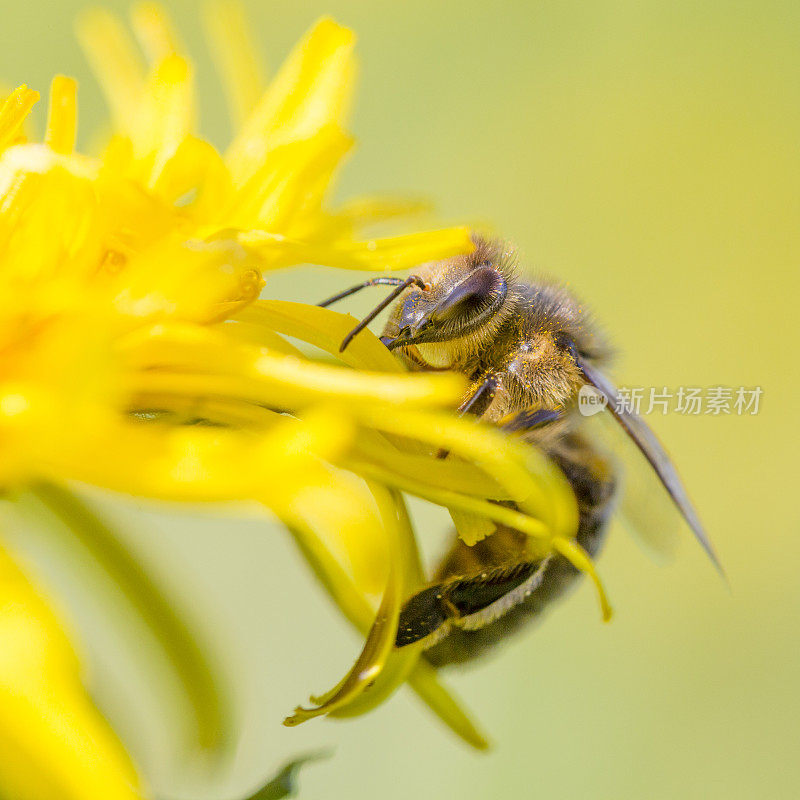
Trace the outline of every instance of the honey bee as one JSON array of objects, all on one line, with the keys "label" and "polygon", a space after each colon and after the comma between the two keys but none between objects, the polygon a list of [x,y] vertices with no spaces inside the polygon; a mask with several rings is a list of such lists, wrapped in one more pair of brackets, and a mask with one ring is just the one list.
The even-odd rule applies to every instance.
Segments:
[{"label": "honey bee", "polygon": [[[394,303],[380,340],[413,370],[454,370],[467,376],[470,386],[458,410],[518,434],[525,441],[543,450],[565,474],[578,502],[579,520],[576,541],[592,558],[599,554],[620,487],[620,477],[613,461],[585,429],[577,398],[583,386],[599,394],[607,409],[642,454],[712,561],[720,565],[675,469],[659,441],[640,417],[621,406],[615,387],[604,375],[611,359],[611,349],[580,302],[560,284],[547,281],[528,282],[519,278],[514,251],[501,243],[475,237],[471,254],[423,265],[409,278],[380,277],[364,282],[319,304],[325,307],[373,284],[396,287],[342,342],[342,350],[384,309]],[[457,538],[439,565],[428,587],[408,598],[401,612],[396,639],[397,648],[422,641],[427,660],[438,666],[469,661],[486,652],[517,628],[537,617],[574,583],[580,573],[561,555],[531,556],[526,534],[498,524],[496,531],[470,547]]]}]

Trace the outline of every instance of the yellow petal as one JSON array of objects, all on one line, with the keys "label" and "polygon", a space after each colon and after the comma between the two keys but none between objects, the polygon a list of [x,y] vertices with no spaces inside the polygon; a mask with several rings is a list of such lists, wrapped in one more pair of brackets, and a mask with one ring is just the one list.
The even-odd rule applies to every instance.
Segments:
[{"label": "yellow petal", "polygon": [[343,354],[339,352],[341,342],[357,323],[355,318],[324,308],[286,301],[264,300],[257,301],[238,312],[236,318],[244,322],[276,331],[314,345],[354,367],[383,372],[403,372],[403,368],[382,343],[370,331],[365,331],[353,340]]},{"label": "yellow petal", "polygon": [[[377,686],[384,672],[384,668],[392,654],[401,605],[403,601],[407,584],[407,560],[403,556],[399,542],[401,535],[395,506],[388,492],[382,486],[371,487],[380,511],[387,543],[388,571],[385,590],[376,616],[361,653],[349,673],[334,689],[321,698],[322,703],[313,708],[297,707],[293,715],[284,720],[284,725],[293,726],[317,716],[344,710],[355,705],[355,701],[369,689],[383,699],[386,693]],[[404,680],[405,674],[411,667],[417,654],[413,653],[398,655],[391,659],[396,662],[402,660],[404,669],[392,674],[391,691]]]},{"label": "yellow petal", "polygon": [[421,447],[419,454],[409,451],[410,442],[406,439],[391,442],[390,438],[373,429],[363,427],[358,430],[351,454],[344,461],[357,471],[359,463],[367,462],[406,478],[423,482],[431,487],[496,500],[506,501],[511,499],[509,493],[488,474],[475,465],[456,458],[439,459],[431,457],[430,452]]},{"label": "yellow petal", "polygon": [[410,269],[422,263],[440,260],[472,251],[473,246],[468,228],[450,228],[362,241],[334,241],[327,243],[296,240],[279,234],[256,230],[239,232],[239,240],[261,255],[268,270],[303,263],[324,265],[351,270],[366,270],[373,271]]},{"label": "yellow petal", "polygon": [[144,183],[150,188],[155,186],[167,161],[172,158],[183,141],[191,134],[194,122],[194,105],[192,68],[186,60],[176,55],[171,55],[158,63],[145,88],[139,120],[131,133],[136,155],[141,158],[152,154],[152,167]]},{"label": "yellow petal", "polygon": [[414,374],[402,375],[365,372],[313,363],[263,349],[241,345],[225,337],[223,333],[185,325],[164,325],[137,330],[124,339],[119,350],[127,356],[127,365],[131,372],[130,384],[134,392],[174,393],[178,396],[197,393],[229,396],[279,409],[298,409],[314,403],[335,401],[358,404],[371,404],[440,406],[452,404],[464,385],[457,375],[450,374]]},{"label": "yellow petal", "polygon": [[241,131],[232,143],[226,155],[226,160],[236,183],[244,183],[260,168],[268,154],[277,144],[309,137],[328,124],[341,120],[348,106],[354,69],[353,50],[355,39],[353,32],[324,17],[295,48],[282,66]]},{"label": "yellow petal", "polygon": [[610,621],[613,611],[600,578],[590,557],[577,542],[558,537],[553,542],[554,549],[569,559],[574,566],[589,576],[595,586],[602,615],[604,621]]},{"label": "yellow petal", "polygon": [[[260,273],[255,269],[253,257],[238,243],[228,240],[202,241],[169,236],[149,246],[129,262],[109,289],[113,294],[113,307],[126,327],[146,326],[159,321],[173,321],[208,323],[219,320],[228,309],[233,314],[243,302],[251,302],[262,287]],[[148,209],[139,209],[132,205],[132,213],[148,213]],[[198,328],[198,335],[202,336],[203,328]]]},{"label": "yellow petal", "polygon": [[217,1],[204,3],[203,17],[205,32],[223,82],[234,128],[239,128],[253,111],[264,87],[264,72],[259,55],[252,39],[251,29],[241,3]]},{"label": "yellow petal", "polygon": [[489,520],[481,516],[469,513],[454,508],[449,510],[450,514],[459,536],[468,546],[472,546],[493,533],[496,529],[496,525]]},{"label": "yellow petal", "polygon": [[[94,181],[97,175],[97,164],[89,159],[75,155],[63,156],[42,145],[26,144],[7,149],[0,157],[0,255],[3,259],[3,278],[16,281],[76,280],[85,278],[88,272],[95,270],[102,253],[102,224]],[[59,285],[42,283],[40,292],[57,290]]]},{"label": "yellow petal", "polygon": [[396,568],[390,565],[387,587],[373,626],[359,657],[351,670],[342,682],[331,692],[321,697],[322,704],[313,708],[297,707],[292,715],[284,719],[284,725],[291,726],[297,725],[314,717],[331,713],[349,704],[377,680],[390,654],[396,632],[402,598],[397,588]]},{"label": "yellow petal", "polygon": [[347,459],[348,466],[362,476],[428,500],[435,504],[484,517],[497,523],[516,529],[548,544],[552,541],[552,532],[546,524],[516,510],[451,490],[438,488],[418,479],[411,478],[398,474],[391,470],[365,462]]},{"label": "yellow petal", "polygon": [[77,134],[77,111],[76,104],[77,82],[73,79],[62,76],[55,76],[51,84],[47,125],[45,137],[45,142],[54,152],[66,155],[71,154],[74,148]]},{"label": "yellow petal", "polygon": [[[362,633],[367,634],[376,613],[365,597],[364,587],[359,587],[334,555],[330,542],[337,540],[343,519],[350,523],[351,519],[356,523],[353,527],[364,534],[379,538],[380,528],[378,520],[371,515],[364,514],[364,506],[349,492],[345,497],[349,500],[356,500],[356,504],[351,506],[348,512],[335,514],[317,514],[310,520],[308,508],[297,507],[291,519],[285,519],[288,529],[305,560],[342,614]],[[323,512],[328,511],[323,505]],[[385,572],[383,578],[385,586]]]},{"label": "yellow petal", "polygon": [[[93,509],[90,505],[68,489],[54,484],[38,483],[33,490],[34,497],[64,524],[89,552],[154,636],[176,676],[191,710],[194,726],[192,743],[204,749],[222,750],[231,743],[232,710],[228,705],[214,660],[174,605],[125,547],[119,537]],[[52,525],[53,519],[44,521]]]},{"label": "yellow petal", "polygon": [[39,93],[29,89],[25,86],[21,86],[13,91],[4,101],[0,111],[0,153],[8,146],[13,143],[19,134],[20,130],[32,107],[39,100]]},{"label": "yellow petal", "polygon": [[[346,448],[353,431],[339,414],[321,411],[306,415],[303,425],[278,422],[260,437],[238,431],[195,427],[174,429],[141,423],[116,424],[99,420],[93,430],[81,432],[80,441],[69,440],[70,447],[50,454],[49,463],[42,465],[42,472],[124,493],[157,499],[207,503],[266,497],[269,492],[279,499],[282,492],[293,498],[305,484],[306,476],[318,461],[335,459]],[[125,459],[119,459],[118,453],[126,453]],[[114,442],[113,450],[108,447],[108,442]]]},{"label": "yellow petal", "polygon": [[86,11],[77,21],[78,38],[96,78],[102,89],[112,114],[115,127],[120,133],[130,135],[137,123],[145,82],[145,66],[123,24],[113,13],[101,8]]},{"label": "yellow petal", "polygon": [[[313,528],[296,524],[289,527],[298,547],[317,577],[339,609],[356,628],[364,634],[368,631],[375,615],[363,594],[333,557]],[[486,746],[486,742],[465,713],[438,680],[432,667],[418,660],[408,679],[412,688],[437,716],[458,735],[473,746],[483,750]]]},{"label": "yellow petal", "polygon": [[79,666],[59,624],[44,602],[5,553],[0,551],[0,748],[0,795],[17,800],[45,800],[58,797],[73,800],[133,800],[140,797],[137,776],[124,750],[90,701],[79,680]]},{"label": "yellow petal", "polygon": [[552,530],[554,535],[573,537],[577,529],[577,505],[573,494],[561,471],[538,450],[520,443],[491,427],[468,418],[458,418],[442,414],[422,414],[408,410],[401,410],[389,417],[369,410],[360,418],[377,428],[400,435],[408,435],[437,444],[471,461],[493,476],[505,489],[522,510],[543,520]]},{"label": "yellow petal", "polygon": [[[371,681],[361,692],[331,712],[333,716],[351,717],[360,715],[373,709],[390,697],[407,679],[418,663],[422,652],[422,645],[398,649],[393,647],[397,629],[397,623],[390,634],[392,649],[385,661]],[[394,529],[397,542],[394,555],[399,561],[401,569],[401,602],[423,586],[425,580],[420,556],[406,506],[401,494],[395,491],[388,492],[373,485],[372,490],[384,518],[390,520],[389,532]],[[377,635],[373,628],[369,636]]]},{"label": "yellow petal", "polygon": [[436,670],[425,661],[419,660],[409,678],[409,685],[428,706],[458,735],[468,743],[479,750],[488,750],[489,744],[485,736],[461,708],[453,697],[443,686],[438,678]]},{"label": "yellow petal", "polygon": [[298,238],[314,230],[323,200],[329,188],[333,172],[353,144],[353,138],[331,123],[308,137],[277,146],[271,151],[270,156],[248,181],[242,184],[228,207],[222,213],[230,227],[266,229],[273,234],[280,234]]},{"label": "yellow petal", "polygon": [[212,145],[193,136],[185,136],[170,155],[165,155],[158,172],[151,184],[152,191],[167,203],[178,205],[202,224],[215,215],[220,206],[228,202],[233,190],[231,179],[221,157]]},{"label": "yellow petal", "polygon": [[131,20],[134,31],[150,63],[155,64],[180,53],[182,49],[179,45],[175,33],[164,9],[160,4],[152,2],[139,2],[132,7]]},{"label": "yellow petal", "polygon": [[393,219],[430,212],[433,210],[431,202],[425,199],[401,197],[363,197],[346,202],[337,209],[337,216],[344,218],[353,226],[365,226],[383,223]]},{"label": "yellow petal", "polygon": [[[226,335],[257,346],[266,348],[271,351],[293,356],[302,360],[305,356],[301,350],[293,345],[277,332],[262,325],[244,321],[238,318],[234,321],[229,319],[224,321],[223,326]],[[239,309],[236,313],[240,314],[243,310]],[[245,309],[252,306],[248,305]]]}]

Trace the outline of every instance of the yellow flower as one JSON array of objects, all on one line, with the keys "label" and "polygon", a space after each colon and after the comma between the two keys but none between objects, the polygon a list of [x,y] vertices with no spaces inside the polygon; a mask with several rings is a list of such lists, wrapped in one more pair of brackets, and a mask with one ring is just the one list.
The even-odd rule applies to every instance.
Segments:
[{"label": "yellow flower", "polygon": [[0,746],[0,790],[3,796],[17,800],[97,800],[132,800],[140,797],[137,776],[119,743],[92,705],[81,684],[78,662],[57,620],[12,561],[0,550]]},{"label": "yellow flower", "polygon": [[82,41],[109,101],[115,132],[103,155],[104,169],[116,176],[127,176],[147,191],[150,199],[164,204],[153,212],[166,215],[187,234],[204,238],[237,238],[258,254],[261,270],[307,262],[353,269],[399,269],[468,250],[467,231],[461,228],[380,239],[354,239],[360,227],[398,213],[397,204],[363,201],[336,211],[327,210],[325,202],[335,172],[354,141],[341,127],[350,104],[355,68],[353,32],[326,18],[319,21],[297,46],[269,84],[264,86],[242,23],[231,5],[211,5],[208,29],[215,42],[231,101],[241,119],[241,127],[222,156],[194,133],[195,107],[192,69],[160,7],[148,3],[137,6],[132,20],[150,62],[144,65],[121,24],[110,13],[98,10],[85,16],[80,27]]},{"label": "yellow flower", "polygon": [[[371,709],[406,681],[453,730],[479,748],[486,742],[414,647],[392,648],[400,605],[425,580],[402,493],[411,493],[450,509],[460,534],[470,542],[500,521],[536,537],[544,552],[558,551],[597,580],[591,562],[574,542],[576,506],[562,476],[541,455],[499,433],[452,414],[466,388],[455,374],[406,374],[377,338],[365,330],[343,355],[337,350],[353,319],[326,309],[259,298],[267,271],[305,262],[354,269],[398,269],[464,252],[472,246],[463,227],[372,240],[361,235],[363,226],[403,212],[402,204],[362,200],[332,211],[325,202],[334,173],[352,141],[343,129],[355,68],[352,32],[325,18],[314,27],[263,91],[241,20],[230,5],[211,7],[213,41],[240,128],[222,156],[195,133],[192,70],[160,8],[146,3],[133,14],[146,65],[116,18],[101,10],[84,17],[81,37],[110,103],[114,133],[98,158],[76,153],[76,85],[65,76],[53,79],[44,143],[25,142],[21,127],[37,95],[22,87],[8,97],[0,113],[0,483],[8,492],[34,493],[93,547],[133,600],[156,597],[160,612],[147,618],[177,668],[196,712],[200,744],[219,745],[220,697],[202,652],[151,582],[136,582],[105,524],[73,493],[81,483],[142,497],[179,502],[259,501],[285,523],[310,565],[348,619],[368,637],[352,671],[310,709],[297,709],[287,725],[321,714],[352,716]],[[333,366],[300,353],[285,337],[308,342],[343,363]],[[496,500],[514,500],[518,511],[498,504]],[[455,458],[434,458],[442,446]]]}]

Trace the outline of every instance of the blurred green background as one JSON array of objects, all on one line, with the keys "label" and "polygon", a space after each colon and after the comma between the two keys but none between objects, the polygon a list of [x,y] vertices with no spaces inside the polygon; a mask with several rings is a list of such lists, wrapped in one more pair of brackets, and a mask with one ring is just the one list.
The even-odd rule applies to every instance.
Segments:
[{"label": "blurred green background", "polygon": [[[152,694],[91,596],[61,580],[40,553],[40,570],[70,598],[71,615],[90,649],[94,693],[163,795],[219,798],[252,785],[287,756],[332,745],[336,756],[303,772],[302,798],[508,797],[580,798],[792,798],[800,796],[799,511],[790,482],[798,473],[795,411],[800,391],[795,313],[800,287],[800,4],[787,2],[481,2],[310,0],[304,3],[248,2],[252,24],[273,68],[318,14],[330,13],[359,33],[362,68],[354,125],[360,144],[339,184],[342,198],[377,190],[430,196],[446,221],[484,221],[520,246],[526,265],[567,280],[593,307],[621,351],[616,378],[627,385],[761,385],[764,393],[758,416],[650,418],[673,452],[731,579],[729,593],[687,534],[674,564],[656,567],[618,527],[613,529],[600,565],[617,613],[611,625],[602,625],[588,585],[492,660],[451,675],[451,683],[493,738],[493,752],[475,755],[455,740],[405,690],[365,719],[282,728],[279,720],[297,703],[341,677],[361,643],[332,609],[279,528],[244,515],[236,521],[116,502],[109,507],[130,531],[131,544],[195,616],[231,663],[244,732],[231,774],[223,781],[199,786],[186,778]],[[45,88],[57,70],[80,78],[83,139],[102,124],[103,104],[72,34],[72,20],[84,0],[33,1],[3,9],[0,75],[5,83]],[[195,2],[167,2],[198,64],[203,130],[221,145],[229,135],[221,91],[204,46]],[[352,281],[352,274],[318,271],[274,279],[267,292],[313,301]],[[435,552],[448,523],[445,518],[416,505],[425,544]],[[349,307],[360,314],[370,301],[365,297]]]}]

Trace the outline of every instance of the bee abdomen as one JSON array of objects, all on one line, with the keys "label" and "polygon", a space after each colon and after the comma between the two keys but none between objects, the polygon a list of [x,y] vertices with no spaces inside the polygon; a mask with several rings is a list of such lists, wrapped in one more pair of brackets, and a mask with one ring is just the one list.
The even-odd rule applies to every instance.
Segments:
[{"label": "bee abdomen", "polygon": [[[426,643],[425,658],[435,666],[467,662],[487,653],[516,630],[539,618],[546,609],[573,586],[581,573],[563,556],[555,555],[541,563],[534,583],[521,595],[513,590],[507,599],[502,597],[484,610],[453,624],[440,626],[436,637]],[[580,523],[575,540],[593,558],[597,555],[605,537],[606,524],[612,510],[616,484],[611,465],[598,455],[586,442],[582,447],[573,447],[549,451],[569,480],[578,501]],[[513,531],[502,528],[473,547],[468,547],[458,539],[444,561],[437,577],[445,586],[457,568],[460,577],[464,568],[471,570],[476,563],[503,557],[515,557],[520,551]],[[563,444],[581,444],[580,439],[564,437]]]}]

